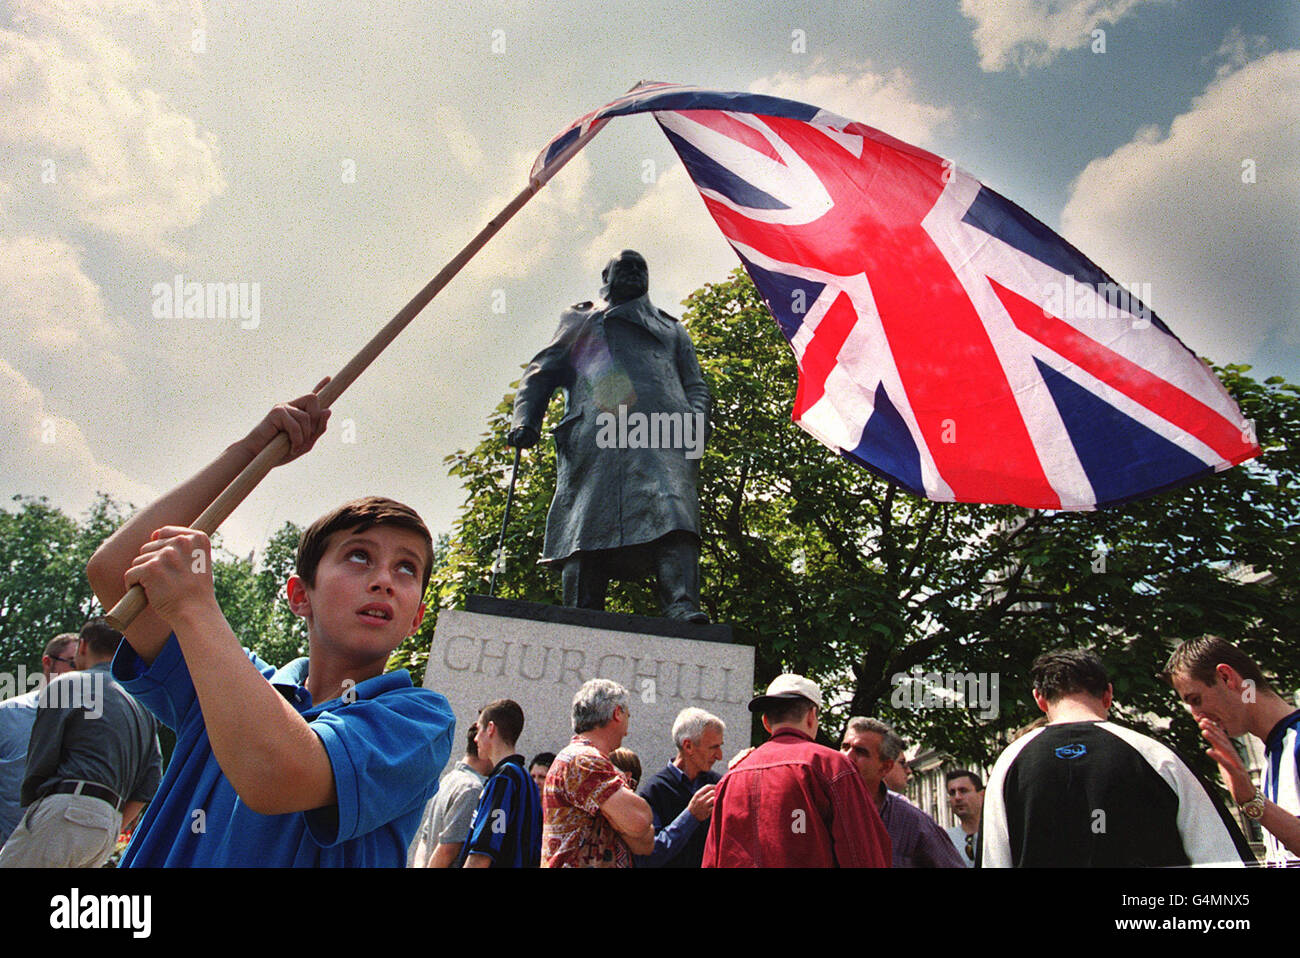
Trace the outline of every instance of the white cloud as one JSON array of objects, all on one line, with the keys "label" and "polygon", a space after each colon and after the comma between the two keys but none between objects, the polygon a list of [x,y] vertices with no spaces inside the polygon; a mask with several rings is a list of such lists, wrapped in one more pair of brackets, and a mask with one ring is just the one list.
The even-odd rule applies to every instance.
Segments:
[{"label": "white cloud", "polygon": [[0,355],[44,396],[56,397],[59,403],[80,402],[94,415],[104,418],[103,389],[110,381],[118,391],[133,387],[138,380],[120,355],[121,335],[110,320],[101,290],[83,271],[80,250],[63,241],[49,236],[0,236]]},{"label": "white cloud", "polygon": [[142,504],[155,499],[158,493],[115,469],[98,462],[78,424],[50,410],[40,391],[4,359],[0,359],[0,434],[7,438],[0,446],[0,475],[4,494],[39,492],[74,515],[88,507],[98,491],[108,492],[119,500]]},{"label": "white cloud", "polygon": [[[479,277],[497,281],[519,279],[530,274],[558,249],[568,249],[590,224],[592,197],[588,190],[592,172],[591,164],[586,155],[580,152],[573,157],[501,230],[470,263],[466,270]],[[476,228],[497,215],[528,183],[528,175],[535,158],[535,153],[517,152],[502,180],[510,189],[496,194],[483,204],[473,222]]]},{"label": "white cloud", "polygon": [[31,169],[34,183],[28,194],[65,209],[90,226],[174,257],[179,256],[167,237],[195,223],[211,199],[225,189],[213,139],[189,117],[170,108],[157,93],[143,85],[136,57],[109,32],[108,15],[138,15],[147,10],[154,21],[168,14],[168,7],[134,3],[102,4],[69,2],[21,5],[14,18],[16,29],[0,30],[0,95],[7,104],[0,137],[17,169]]},{"label": "white cloud", "polygon": [[0,319],[4,324],[4,344],[11,348],[19,341],[55,349],[88,344],[92,339],[101,340],[113,332],[105,319],[105,305],[99,289],[82,270],[79,252],[62,240],[25,235],[0,236]]},{"label": "white cloud", "polygon": [[782,72],[758,80],[749,86],[752,92],[805,102],[879,129],[896,138],[915,145],[925,146],[951,118],[951,109],[924,102],[917,96],[913,82],[903,70],[895,69],[887,73],[874,72],[866,65],[855,70],[825,71],[823,62],[815,60],[809,73]]},{"label": "white cloud", "polygon": [[1294,91],[1300,87],[1300,51],[1273,52],[1213,81],[1187,112],[1175,118],[1166,135],[1150,128],[1109,156],[1091,161],[1075,181],[1061,218],[1064,235],[1119,281],[1151,283],[1152,307],[1192,349],[1218,362],[1244,362],[1272,331],[1300,333],[1300,272],[1295,253],[1300,241],[1300,156],[1295,149]]},{"label": "white cloud", "polygon": [[434,108],[434,124],[443,134],[453,157],[459,162],[465,171],[476,177],[481,177],[484,160],[484,154],[476,138],[458,111],[446,105],[439,105]]},{"label": "white cloud", "polygon": [[1094,29],[1118,22],[1139,6],[1172,0],[962,0],[961,8],[964,15],[976,22],[973,39],[980,56],[980,66],[984,71],[993,72],[1014,68],[1021,71],[1048,64],[1061,52],[1076,49],[1092,44]]}]

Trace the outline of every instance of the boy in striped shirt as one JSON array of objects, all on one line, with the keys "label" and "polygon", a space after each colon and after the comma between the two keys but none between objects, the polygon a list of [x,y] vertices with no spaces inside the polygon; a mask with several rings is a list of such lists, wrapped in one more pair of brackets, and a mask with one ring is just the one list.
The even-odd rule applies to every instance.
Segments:
[{"label": "boy in striped shirt", "polygon": [[491,762],[493,769],[483,788],[461,855],[462,867],[539,867],[542,835],[542,808],[536,786],[525,766],[525,757],[515,752],[515,746],[524,724],[523,710],[514,700],[499,699],[486,706],[478,715],[477,753]]}]

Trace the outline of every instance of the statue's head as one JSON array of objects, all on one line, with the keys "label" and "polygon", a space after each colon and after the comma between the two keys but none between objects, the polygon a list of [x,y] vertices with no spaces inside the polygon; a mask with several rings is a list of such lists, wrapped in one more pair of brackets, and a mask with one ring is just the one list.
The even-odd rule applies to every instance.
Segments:
[{"label": "statue's head", "polygon": [[602,271],[601,275],[603,282],[601,293],[605,301],[613,305],[631,300],[646,294],[648,290],[648,267],[643,256],[632,250],[625,250],[609,261]]}]

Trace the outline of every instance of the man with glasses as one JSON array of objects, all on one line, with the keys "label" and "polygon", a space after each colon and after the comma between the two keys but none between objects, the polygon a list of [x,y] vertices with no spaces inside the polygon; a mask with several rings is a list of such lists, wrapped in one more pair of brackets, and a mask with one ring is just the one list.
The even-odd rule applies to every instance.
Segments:
[{"label": "man with glasses", "polygon": [[33,724],[26,770],[19,795],[25,812],[0,853],[0,867],[101,867],[113,852],[120,831],[131,824],[156,791],[161,778],[161,758],[155,717],[110,675],[110,664],[123,635],[100,620],[92,620],[81,629],[76,652],[76,674],[60,677],[43,691]]},{"label": "man with glasses", "polygon": [[584,683],[572,700],[573,740],[556,757],[547,775],[542,801],[543,812],[542,867],[591,867],[632,868],[634,855],[648,855],[653,851],[655,838],[653,816],[649,803],[629,789],[623,776],[607,756],[622,744],[629,728],[628,690],[613,681],[597,678]]},{"label": "man with glasses", "polygon": [[842,740],[841,751],[856,768],[876,806],[891,842],[893,867],[920,867],[963,868],[964,863],[951,846],[945,833],[932,818],[905,798],[887,788],[883,780],[885,774],[892,769],[901,753],[894,750],[900,741],[889,725],[875,719],[859,716],[850,718]]},{"label": "man with glasses", "polygon": [[897,751],[897,757],[893,764],[886,773],[883,779],[885,785],[893,791],[905,797],[908,783],[912,772],[905,754],[906,748],[902,739],[893,732],[886,740],[886,747],[893,746]]},{"label": "man with glasses", "polygon": [[53,677],[75,669],[74,654],[79,640],[76,633],[63,633],[48,641],[41,659],[43,679],[38,688],[0,702],[0,846],[4,843],[17,825],[21,817],[20,788],[26,770],[28,746],[41,692]]}]

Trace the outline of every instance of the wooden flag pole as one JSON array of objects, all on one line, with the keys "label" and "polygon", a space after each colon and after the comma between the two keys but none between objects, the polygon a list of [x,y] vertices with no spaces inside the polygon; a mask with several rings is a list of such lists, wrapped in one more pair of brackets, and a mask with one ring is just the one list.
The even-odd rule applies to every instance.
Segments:
[{"label": "wooden flag pole", "polygon": [[[318,394],[321,407],[328,408],[357,378],[492,237],[580,150],[599,132],[602,124],[594,124],[565,149],[495,216],[479,233],[322,388]],[[280,431],[198,517],[191,527],[210,535],[285,456],[290,446],[288,434]],[[108,624],[122,632],[148,604],[144,590],[137,584],[131,588],[106,616]]]}]

